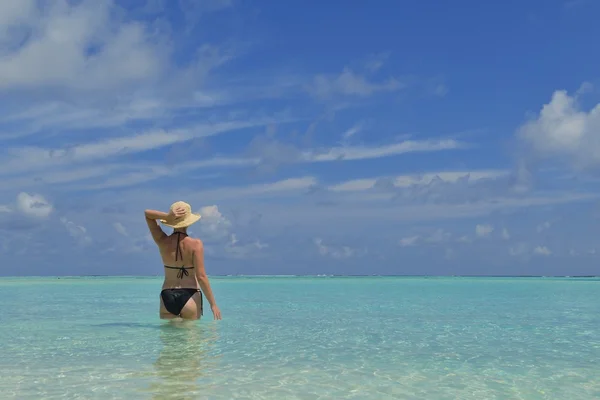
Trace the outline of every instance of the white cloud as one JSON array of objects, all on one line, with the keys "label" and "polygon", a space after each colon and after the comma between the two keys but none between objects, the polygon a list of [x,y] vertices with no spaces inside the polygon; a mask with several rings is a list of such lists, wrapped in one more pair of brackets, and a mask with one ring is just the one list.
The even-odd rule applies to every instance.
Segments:
[{"label": "white cloud", "polygon": [[[402,175],[391,178],[392,185],[397,188],[408,187],[412,185],[426,185],[432,183],[435,179],[439,179],[444,182],[455,183],[462,179],[466,179],[470,182],[474,182],[486,179],[492,179],[508,175],[510,171],[504,170],[475,170],[473,171],[450,171],[430,172],[418,174]],[[378,178],[371,178],[352,180],[330,186],[329,189],[336,192],[361,191],[373,189],[382,179],[382,177]]]},{"label": "white cloud", "polygon": [[36,194],[29,194],[24,192],[20,192],[17,197],[17,209],[26,215],[35,217],[40,218],[45,218],[49,216],[53,211],[53,207],[42,195]]},{"label": "white cloud", "polygon": [[529,248],[529,246],[525,243],[518,243],[513,246],[509,247],[509,254],[512,256],[520,256],[528,254]]},{"label": "white cloud", "polygon": [[[471,146],[469,144],[451,139],[423,140],[410,140],[377,146],[356,146],[346,145],[324,149],[320,147],[315,149],[302,149],[290,143],[276,140],[271,135],[257,136],[252,140],[247,150],[248,155],[257,163],[258,169],[271,171],[282,165],[300,163],[312,163],[365,160],[396,156],[408,153],[421,152],[430,152],[465,149]],[[356,126],[344,133],[344,142],[360,129]]]},{"label": "white cloud", "polygon": [[3,52],[0,62],[0,87],[8,88],[21,87],[36,88],[56,86],[92,90],[109,90],[134,81],[156,79],[165,68],[166,50],[161,42],[156,40],[144,24],[133,21],[119,20],[117,8],[110,1],[83,1],[78,4],[61,1],[45,3],[48,7],[43,9],[33,0],[12,0],[3,6],[2,30],[0,35]]},{"label": "white cloud", "polygon": [[540,233],[544,231],[549,229],[551,225],[552,224],[548,221],[546,221],[543,223],[538,225],[536,229],[538,233]]},{"label": "white cloud", "polygon": [[494,230],[494,229],[491,225],[487,224],[477,224],[475,228],[475,232],[478,237],[486,237],[490,235]]},{"label": "white cloud", "polygon": [[[133,128],[128,122],[143,122],[142,126],[173,126],[175,114],[184,111],[189,124],[200,118],[196,111],[207,105],[193,99],[193,93],[205,90],[207,74],[234,57],[233,51],[218,43],[207,45],[197,36],[194,42],[175,40],[179,28],[162,15],[147,15],[153,7],[125,7],[113,0],[51,1],[21,0],[3,0],[0,13],[0,90],[10,98],[0,108],[0,139],[11,139],[51,131],[56,137],[70,135],[70,147],[9,149],[4,151],[15,156],[0,161],[4,166],[2,174],[76,160],[84,161],[156,148],[186,139],[181,130],[157,131],[118,138],[109,138],[119,131],[126,132]],[[224,0],[211,0],[191,7],[180,1],[176,5],[185,9],[184,16],[191,18],[231,6]],[[102,137],[102,142],[78,143],[81,138]],[[82,132],[94,128],[114,128],[101,134]],[[173,56],[185,45],[185,61]],[[185,126],[193,138],[204,135]],[[30,157],[20,165],[14,158]],[[226,114],[223,121],[229,122],[234,119]]]},{"label": "white cloud", "polygon": [[[88,0],[73,2],[64,1],[4,0],[0,22],[0,88],[65,90],[73,94],[87,91],[96,94],[133,93],[133,89],[138,89],[148,85],[172,89],[192,86],[202,82],[209,71],[232,58],[231,54],[211,46],[198,44],[196,48],[186,49],[193,55],[186,65],[180,67],[171,61],[171,56],[179,42],[170,37],[172,28],[165,19],[136,19],[135,13],[124,16],[124,10],[117,2]],[[179,4],[188,22],[196,24],[198,15],[223,8],[224,1],[213,0],[191,7],[180,0]]]},{"label": "white cloud", "polygon": [[[231,158],[218,156],[210,159],[179,162],[170,167],[167,163],[151,165],[135,163],[116,163],[72,169],[72,162],[82,163],[101,160],[111,156],[120,156],[157,148],[188,139],[191,134],[184,130],[170,132],[150,132],[134,137],[115,138],[89,144],[80,145],[67,149],[22,148],[9,150],[12,155],[6,159],[5,168],[0,174],[18,173],[38,169],[37,174],[4,181],[0,186],[21,186],[38,184],[39,182],[50,183],[69,183],[94,178],[104,178],[99,182],[84,184],[83,189],[101,189],[130,186],[177,174],[183,170],[223,167],[238,168],[261,164],[260,158]],[[391,179],[395,187],[405,187],[429,184],[436,180],[453,183],[466,179],[469,183],[508,175],[508,171],[498,170],[481,170],[479,171],[446,171],[398,176]],[[394,152],[387,147],[373,148],[342,147],[333,149],[326,155],[306,156],[302,162],[333,160],[334,153],[348,160],[387,156]],[[343,182],[329,187],[333,191],[358,191],[374,188],[383,178],[369,178]],[[211,132],[200,130],[196,131],[197,135],[216,133],[214,125]],[[289,184],[297,184],[297,178],[286,180]],[[293,162],[293,157],[288,157],[285,162]],[[207,178],[215,177],[215,174],[207,174]]]},{"label": "white cloud", "polygon": [[369,71],[374,72],[378,71],[384,64],[390,56],[392,54],[389,52],[381,52],[383,53],[374,54],[370,55],[367,59],[365,67],[369,70]]},{"label": "white cloud", "polygon": [[44,103],[34,103],[25,107],[21,110],[0,116],[0,123],[8,123],[23,124],[18,132],[8,133],[4,132],[0,137],[6,139],[34,134],[43,129],[59,129],[64,131],[94,128],[106,128],[122,126],[130,121],[157,120],[165,118],[173,105],[154,98],[118,98],[109,109],[94,108],[86,104],[52,101]]},{"label": "white cloud", "polygon": [[452,234],[443,230],[444,229],[436,229],[430,236],[425,239],[428,242],[435,243],[439,243],[444,242],[448,240],[452,237]]},{"label": "white cloud", "polygon": [[230,238],[230,242],[226,244],[224,248],[224,252],[227,257],[239,259],[245,259],[259,255],[261,251],[269,247],[269,245],[258,240],[250,242],[244,243],[240,243],[235,234],[231,234]]},{"label": "white cloud", "polygon": [[113,226],[117,232],[124,236],[129,236],[129,235],[125,227],[120,222],[116,222],[112,224],[114,225]]},{"label": "white cloud", "polygon": [[567,91],[559,90],[554,93],[549,103],[545,104],[535,119],[527,122],[517,130],[517,135],[521,141],[529,146],[535,155],[540,157],[559,161],[565,160],[577,169],[595,166],[600,163],[600,136],[596,133],[600,132],[600,103],[588,111],[582,110],[578,102],[578,94],[574,97],[568,95]]},{"label": "white cloud", "polygon": [[[453,235],[449,232],[445,231],[444,229],[438,228],[431,233],[427,235],[416,235],[405,237],[399,240],[399,245],[402,247],[411,247],[416,245],[420,242],[432,243],[437,244],[447,242],[452,239]],[[461,241],[460,239],[457,240]]]},{"label": "white cloud", "polygon": [[506,240],[510,239],[510,235],[509,231],[505,228],[503,228],[502,233],[502,238]]},{"label": "white cloud", "polygon": [[410,247],[416,245],[416,244],[420,237],[418,236],[409,236],[411,237],[406,237],[399,240],[399,245],[402,247]]},{"label": "white cloud", "polygon": [[348,146],[332,148],[325,153],[309,152],[302,153],[302,160],[312,162],[325,162],[345,160],[359,160],[380,158],[414,152],[428,152],[461,149],[468,147],[468,144],[451,139],[444,139],[442,140],[433,140],[417,141],[409,140],[398,143],[375,147],[357,146]]},{"label": "white cloud", "polygon": [[268,248],[269,246],[270,245],[266,243],[262,243],[259,239],[252,244],[257,248],[260,249]]},{"label": "white cloud", "polygon": [[357,124],[353,126],[346,131],[345,131],[343,135],[342,134],[343,139],[348,139],[356,135],[361,129],[362,128],[360,124]]},{"label": "white cloud", "polygon": [[231,232],[233,224],[219,212],[217,206],[210,206],[201,208],[201,212],[204,215],[201,222],[205,217],[210,220],[207,226],[205,221],[200,226],[201,240],[209,243],[205,248],[207,255],[221,258],[236,259],[245,259],[264,256],[265,254],[264,250],[268,248],[268,244],[263,242],[259,239],[245,240],[240,240],[237,234]]},{"label": "white cloud", "polygon": [[262,183],[239,187],[226,187],[198,192],[191,195],[194,199],[196,198],[200,201],[217,201],[227,199],[240,199],[253,197],[276,196],[280,195],[284,196],[297,195],[299,191],[305,191],[318,183],[315,177],[302,177],[300,178],[291,178],[269,183]]},{"label": "white cloud", "polygon": [[537,246],[534,250],[534,254],[539,255],[547,256],[552,254],[551,250],[545,246]]},{"label": "white cloud", "polygon": [[[569,193],[560,193],[544,196],[531,196],[512,198],[492,196],[469,202],[454,203],[442,202],[436,203],[417,201],[409,203],[395,201],[394,196],[386,194],[357,193],[351,196],[312,190],[311,185],[303,185],[305,188],[279,192],[251,191],[252,201],[248,195],[248,187],[232,188],[222,192],[216,192],[219,189],[189,194],[200,201],[220,202],[227,199],[226,204],[232,204],[229,199],[242,199],[254,212],[262,214],[262,219],[266,225],[280,227],[291,225],[309,227],[321,224],[346,226],[349,221],[366,224],[400,222],[435,221],[464,218],[485,217],[497,213],[504,213],[521,209],[559,204],[573,204],[598,200],[598,195],[585,195]],[[286,201],[260,201],[260,199],[274,199],[285,196]]]},{"label": "white cloud", "polygon": [[0,173],[13,173],[21,171],[26,171],[36,168],[45,168],[52,166],[68,165],[74,162],[89,162],[115,156],[122,156],[157,149],[196,138],[211,136],[228,131],[263,124],[254,122],[225,122],[211,125],[198,126],[190,129],[178,129],[170,131],[153,131],[133,136],[106,139],[98,142],[78,145],[68,148],[47,149],[32,147],[9,149],[11,156],[3,161],[4,167]]},{"label": "white cloud", "polygon": [[[230,231],[232,224],[225,216],[223,216],[216,205],[200,207],[199,214],[202,216],[198,223],[199,228],[204,238],[205,235],[209,240],[221,240],[227,237],[230,237]],[[235,239],[235,234],[231,237]],[[232,239],[232,243],[235,244],[235,243]]]},{"label": "white cloud", "polygon": [[78,225],[64,217],[61,217],[60,220],[67,230],[72,237],[77,240],[80,245],[87,245],[91,243],[92,239],[87,235],[87,231],[85,227]]},{"label": "white cloud", "polygon": [[[192,202],[223,202],[229,205],[242,199],[242,203],[252,208],[253,212],[262,214],[263,222],[273,226],[280,226],[288,224],[297,224],[303,226],[313,226],[320,223],[335,224],[344,224],[350,220],[371,223],[378,221],[389,223],[393,221],[431,221],[449,219],[483,217],[495,213],[527,208],[569,203],[573,204],[594,201],[598,199],[600,195],[592,194],[574,194],[570,192],[541,196],[512,197],[492,196],[468,202],[454,203],[443,202],[437,203],[424,203],[420,201],[406,203],[394,201],[394,194],[355,194],[349,197],[345,194],[325,193],[317,191],[311,192],[315,187],[319,187],[317,180],[313,176],[275,182],[239,187],[229,187],[200,191],[189,190],[184,196]],[[139,201],[140,197],[158,196],[166,202],[171,200],[153,191],[144,190],[126,195],[130,202]],[[259,199],[275,199],[280,197],[285,198],[286,202],[274,201],[263,202]],[[326,196],[320,198],[321,193]]]},{"label": "white cloud", "polygon": [[336,259],[341,259],[359,256],[367,253],[363,250],[356,249],[348,246],[337,246],[325,245],[321,238],[315,238],[313,242],[317,248],[318,252],[323,256],[327,256]]},{"label": "white cloud", "polygon": [[366,97],[378,92],[393,92],[401,89],[405,86],[395,79],[391,78],[384,82],[380,83],[371,82],[364,76],[357,74],[348,68],[344,68],[340,75],[334,77],[321,74],[316,76],[312,84],[309,88],[309,92],[320,98],[328,98],[336,95],[355,96],[361,96]]},{"label": "white cloud", "polygon": [[[81,183],[78,188],[86,190],[98,190],[110,188],[128,187],[166,177],[178,175],[184,172],[188,174],[194,172],[194,179],[213,178],[219,176],[220,172],[215,173],[197,174],[196,170],[200,169],[231,168],[239,168],[256,164],[256,160],[218,157],[206,160],[179,162],[171,166],[165,163],[150,164],[136,163],[103,163],[98,166],[84,166],[74,169],[67,164],[55,169],[51,167],[36,171],[36,173],[7,179],[0,181],[0,188],[37,186],[41,183],[52,184],[68,184]],[[88,180],[93,180],[93,183],[83,183]]]},{"label": "white cloud", "polygon": [[587,255],[594,256],[597,252],[598,251],[594,248],[591,248],[585,251],[579,251],[575,249],[571,248],[570,250],[569,248],[569,255],[572,256],[578,256]]}]

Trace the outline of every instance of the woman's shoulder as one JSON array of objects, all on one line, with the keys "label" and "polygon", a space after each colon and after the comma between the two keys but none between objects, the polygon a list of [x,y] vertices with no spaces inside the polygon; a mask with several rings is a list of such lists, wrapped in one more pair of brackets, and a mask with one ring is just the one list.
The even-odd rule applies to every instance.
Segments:
[{"label": "woman's shoulder", "polygon": [[186,244],[185,249],[186,253],[193,257],[194,257],[195,253],[197,255],[203,254],[203,243],[200,239],[196,238],[189,238],[189,240]]},{"label": "woman's shoulder", "polygon": [[188,242],[191,247],[195,249],[198,248],[202,248],[203,246],[203,242],[200,240],[202,239],[196,238],[188,237]]}]

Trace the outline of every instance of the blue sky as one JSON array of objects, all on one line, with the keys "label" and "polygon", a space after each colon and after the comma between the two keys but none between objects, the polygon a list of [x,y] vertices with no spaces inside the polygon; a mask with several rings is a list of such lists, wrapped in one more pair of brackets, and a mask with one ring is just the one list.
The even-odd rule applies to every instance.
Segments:
[{"label": "blue sky", "polygon": [[190,231],[205,242],[208,274],[598,274],[600,130],[600,54],[594,50],[600,30],[596,20],[600,7],[596,1],[456,2],[380,1],[370,6],[356,2],[204,0],[53,1],[4,0],[0,2],[0,231],[1,275],[156,275],[162,272],[160,259],[149,237],[142,214],[145,208],[166,210],[173,201],[185,200],[204,216]]}]

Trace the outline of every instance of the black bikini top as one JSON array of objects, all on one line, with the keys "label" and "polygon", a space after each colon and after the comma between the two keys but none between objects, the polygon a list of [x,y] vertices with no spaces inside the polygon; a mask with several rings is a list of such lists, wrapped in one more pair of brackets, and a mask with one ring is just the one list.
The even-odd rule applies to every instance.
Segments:
[{"label": "black bikini top", "polygon": [[[180,270],[179,271],[177,275],[178,279],[182,279],[184,275],[189,276],[188,269],[192,269],[195,267],[189,267],[187,268],[183,266],[179,267],[176,267],[164,265],[165,268],[174,269]],[[181,249],[180,248],[180,244],[181,234],[183,234],[187,236],[185,233],[181,232],[177,231],[179,232],[174,232],[178,235],[176,253],[175,258],[176,262],[178,260],[178,256],[181,255],[183,262],[183,254]]]}]

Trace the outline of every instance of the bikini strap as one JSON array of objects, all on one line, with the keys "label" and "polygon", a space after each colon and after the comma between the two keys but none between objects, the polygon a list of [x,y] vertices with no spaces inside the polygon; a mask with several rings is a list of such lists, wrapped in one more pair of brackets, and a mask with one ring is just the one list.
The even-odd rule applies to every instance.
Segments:
[{"label": "bikini strap", "polygon": [[183,232],[177,232],[178,237],[177,241],[176,256],[175,261],[179,260],[178,259],[178,254],[182,253],[181,254],[182,259],[183,261],[183,256],[182,252],[180,248],[180,244],[181,234]]}]

